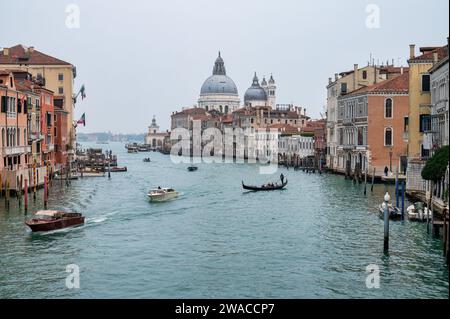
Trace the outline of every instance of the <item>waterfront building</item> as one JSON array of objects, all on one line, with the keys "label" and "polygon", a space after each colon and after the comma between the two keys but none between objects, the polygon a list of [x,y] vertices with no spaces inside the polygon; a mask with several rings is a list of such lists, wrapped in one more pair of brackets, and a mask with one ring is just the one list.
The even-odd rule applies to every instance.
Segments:
[{"label": "waterfront building", "polygon": [[198,107],[202,108],[206,111],[216,110],[221,113],[228,114],[240,107],[240,101],[237,88],[233,80],[227,76],[224,61],[221,56],[220,51],[214,65],[212,75],[206,79],[201,88],[200,95],[198,101]]},{"label": "waterfront building", "polygon": [[427,190],[427,183],[421,178],[421,171],[430,155],[432,150],[432,142],[431,107],[431,81],[430,70],[448,55],[448,46],[436,47],[421,47],[419,56],[415,56],[415,44],[410,45],[409,71],[410,75],[409,80],[409,112],[405,122],[406,130],[405,135],[405,139],[408,143],[408,155],[407,178],[406,188],[408,193],[424,194]]},{"label": "waterfront building", "polygon": [[156,120],[154,115],[152,121],[152,122],[148,129],[148,132],[145,138],[145,144],[149,145],[155,150],[161,150],[164,148],[164,144],[166,136],[171,135],[167,132],[161,132],[160,129],[159,125],[157,125]]},{"label": "waterfront building", "polygon": [[0,52],[0,69],[16,69],[25,70],[33,75],[34,78],[42,83],[45,88],[54,92],[54,102],[67,113],[66,127],[62,129],[62,137],[64,141],[61,146],[64,152],[72,154],[74,153],[76,138],[75,128],[73,120],[74,103],[73,94],[73,83],[76,76],[76,68],[72,64],[40,52],[33,47],[26,47],[22,45],[18,45],[8,48],[4,48]]},{"label": "waterfront building", "polygon": [[[434,52],[434,66],[430,69],[431,93],[431,115],[432,137],[432,147],[431,151],[433,156],[434,151],[446,145],[449,145],[449,62],[448,51],[445,57],[440,61],[438,63],[438,54]],[[448,195],[449,181],[448,170],[444,179],[435,185],[435,192],[433,196],[434,203],[441,207],[443,207]]]},{"label": "waterfront building", "polygon": [[244,128],[250,127],[257,128],[264,128],[276,124],[288,124],[294,127],[300,128],[306,125],[307,120],[310,118],[306,116],[306,109],[289,104],[277,105],[275,109],[273,109],[269,106],[262,106],[256,107],[250,106],[246,106],[232,113],[233,119],[233,126]]},{"label": "waterfront building", "polygon": [[[338,98],[337,117],[336,129],[338,134],[336,155],[337,159],[335,169],[337,171],[349,175],[367,170],[371,173],[375,167],[377,176],[382,176],[386,167],[391,171],[396,167],[401,168],[401,159],[406,157],[407,145],[403,138],[405,119],[408,113],[408,99],[409,75],[405,73],[373,85],[361,88]],[[405,169],[404,165],[401,169]]]},{"label": "waterfront building", "polygon": [[312,136],[313,139],[314,161],[318,168],[322,169],[326,164],[326,144],[327,146],[326,139],[327,135],[326,124],[326,119],[322,119],[318,120],[311,120],[307,122],[305,126],[301,128],[301,132],[305,137],[305,135]]},{"label": "waterfront building", "polygon": [[0,142],[0,173],[2,176],[2,187],[4,190],[7,183],[11,189],[18,189],[20,178],[28,178],[28,171],[27,171],[29,160],[28,156],[31,152],[31,148],[28,144],[28,113],[26,95],[22,92],[17,90],[13,73],[9,71],[0,71],[0,95],[1,99],[0,126],[1,137]]},{"label": "waterfront building", "polygon": [[388,64],[379,66],[372,64],[370,64],[362,68],[359,68],[358,64],[354,64],[353,70],[334,74],[334,79],[329,78],[327,87],[327,131],[326,135],[327,147],[326,166],[334,171],[338,164],[337,151],[338,139],[337,124],[338,118],[337,105],[339,97],[352,92],[360,88],[366,87],[386,80],[407,71],[407,68],[397,67]]},{"label": "waterfront building", "polygon": [[59,170],[60,168],[65,166],[68,162],[69,155],[67,145],[68,141],[65,128],[66,128],[69,122],[69,111],[65,110],[60,100],[54,100],[54,108],[55,118],[54,122],[55,128],[54,139],[56,170]]}]

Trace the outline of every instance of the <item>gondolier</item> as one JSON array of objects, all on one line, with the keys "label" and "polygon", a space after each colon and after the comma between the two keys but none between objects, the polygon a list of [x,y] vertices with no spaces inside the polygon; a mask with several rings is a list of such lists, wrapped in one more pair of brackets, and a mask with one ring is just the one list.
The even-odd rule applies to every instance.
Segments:
[{"label": "gondolier", "polygon": [[283,173],[281,173],[280,178],[281,182],[284,183],[284,177]]}]

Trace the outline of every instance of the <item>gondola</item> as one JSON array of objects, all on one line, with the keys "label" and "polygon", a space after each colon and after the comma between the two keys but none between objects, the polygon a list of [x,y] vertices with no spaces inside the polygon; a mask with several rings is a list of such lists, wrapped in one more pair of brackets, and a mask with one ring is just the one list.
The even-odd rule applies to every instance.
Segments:
[{"label": "gondola", "polygon": [[263,186],[259,187],[257,186],[253,186],[245,185],[243,181],[242,182],[242,186],[245,190],[256,191],[267,191],[278,190],[282,189],[288,184],[288,180],[286,179],[281,185],[269,186]]},{"label": "gondola", "polygon": [[195,171],[199,168],[195,166],[190,166],[186,169],[188,169],[188,171]]}]

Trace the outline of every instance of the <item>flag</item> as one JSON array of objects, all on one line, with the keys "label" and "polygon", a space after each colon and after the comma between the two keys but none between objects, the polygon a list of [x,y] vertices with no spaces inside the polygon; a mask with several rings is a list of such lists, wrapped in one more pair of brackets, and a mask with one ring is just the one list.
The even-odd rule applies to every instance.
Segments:
[{"label": "flag", "polygon": [[84,84],[83,84],[80,89],[80,93],[81,93],[82,100],[84,100],[85,96],[86,98],[85,88]]},{"label": "flag", "polygon": [[85,113],[83,113],[83,114],[79,120],[78,119],[77,124],[83,124],[84,127],[86,123],[85,118]]}]

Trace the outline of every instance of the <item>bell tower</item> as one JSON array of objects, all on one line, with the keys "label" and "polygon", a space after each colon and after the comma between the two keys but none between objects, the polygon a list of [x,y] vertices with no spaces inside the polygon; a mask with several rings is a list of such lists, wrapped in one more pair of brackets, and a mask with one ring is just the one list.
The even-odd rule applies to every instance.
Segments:
[{"label": "bell tower", "polygon": [[266,88],[265,88],[267,93],[268,99],[268,103],[271,108],[274,109],[276,108],[276,85],[272,73],[271,75]]}]

